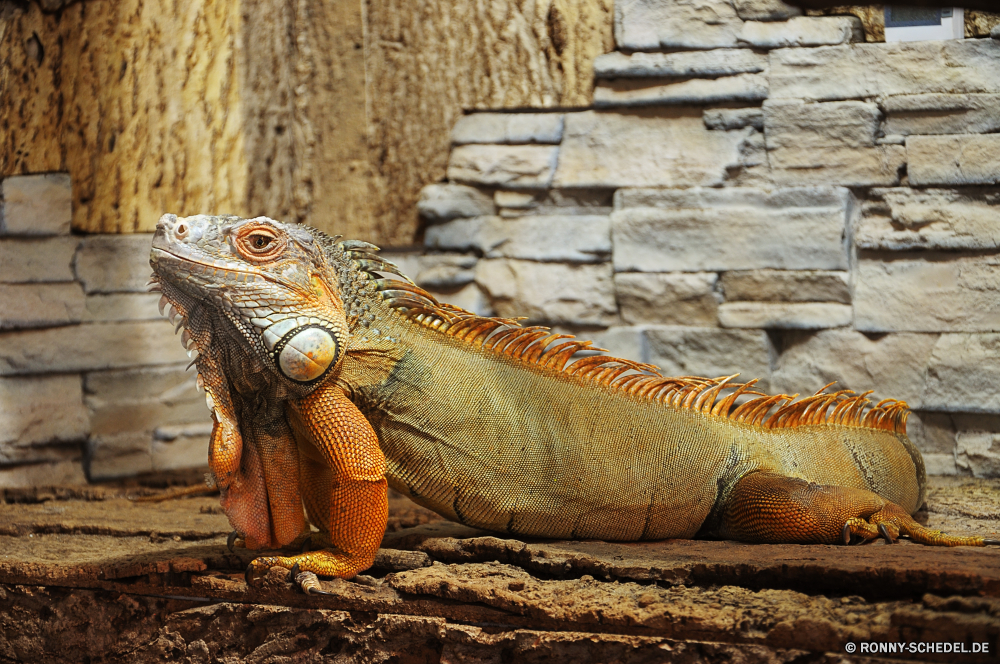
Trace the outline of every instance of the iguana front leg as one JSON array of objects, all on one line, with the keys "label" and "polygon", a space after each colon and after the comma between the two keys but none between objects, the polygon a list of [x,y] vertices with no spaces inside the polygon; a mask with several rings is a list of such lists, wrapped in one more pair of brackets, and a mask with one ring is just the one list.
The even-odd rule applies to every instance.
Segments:
[{"label": "iguana front leg", "polygon": [[277,566],[313,572],[320,575],[350,578],[371,566],[385,532],[388,512],[385,460],[374,430],[358,409],[331,380],[305,398],[290,402],[286,411],[295,436],[310,454],[301,454],[301,492],[311,520],[321,531],[321,540],[332,547],[295,556],[273,556],[256,558],[251,564],[251,571]]},{"label": "iguana front leg", "polygon": [[867,540],[882,537],[891,543],[902,534],[922,544],[945,546],[981,546],[998,543],[978,536],[968,537],[953,536],[921,526],[901,507],[868,490],[838,486],[820,485],[772,473],[759,471],[741,478],[731,493],[726,504],[719,533],[722,537],[756,543],[850,543],[852,536]]}]

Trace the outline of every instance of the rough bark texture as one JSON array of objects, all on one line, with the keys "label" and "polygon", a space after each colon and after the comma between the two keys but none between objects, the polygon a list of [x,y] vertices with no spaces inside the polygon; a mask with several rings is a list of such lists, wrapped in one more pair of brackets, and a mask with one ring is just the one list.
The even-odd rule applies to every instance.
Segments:
[{"label": "rough bark texture", "polygon": [[[1000,643],[1000,572],[992,549],[931,549],[912,544],[855,546],[742,545],[737,543],[675,540],[637,544],[511,540],[447,522],[397,496],[390,501],[390,530],[371,570],[351,581],[323,580],[322,587],[332,596],[305,596],[291,587],[285,571],[276,569],[246,585],[242,571],[252,554],[224,548],[229,526],[214,497],[195,497],[159,503],[130,503],[122,494],[152,492],[132,480],[132,488],[90,487],[7,490],[0,506],[0,660],[30,662],[384,661],[398,662],[793,662],[883,661],[863,658],[865,644],[875,642],[988,644],[990,655],[961,654],[961,662],[991,662]],[[932,479],[927,523],[953,531],[997,535],[997,481]],[[905,651],[882,657],[956,662],[954,652],[919,656]],[[845,657],[848,642],[860,646],[854,657]]]},{"label": "rough bark texture", "polygon": [[45,13],[34,3],[7,12],[0,47],[0,103],[0,175],[68,170],[73,180],[73,228],[91,232],[128,232],[151,229],[165,209],[190,214],[212,209],[246,213],[247,147],[240,114],[240,4],[194,1],[129,0],[73,3],[55,13]]}]

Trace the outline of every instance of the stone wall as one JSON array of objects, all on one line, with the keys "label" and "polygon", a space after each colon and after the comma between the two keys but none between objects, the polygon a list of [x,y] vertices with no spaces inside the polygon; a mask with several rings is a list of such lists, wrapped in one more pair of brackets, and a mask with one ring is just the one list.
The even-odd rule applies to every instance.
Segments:
[{"label": "stone wall", "polygon": [[129,476],[144,472],[206,465],[211,418],[195,386],[195,370],[184,371],[189,361],[173,328],[158,312],[159,295],[146,292],[151,234],[78,236],[70,234],[71,184],[66,173],[8,177],[0,182],[0,453],[0,487],[46,485]]},{"label": "stone wall", "polygon": [[425,187],[418,207],[428,226],[424,253],[392,255],[412,277],[442,298],[481,313],[517,315],[594,338],[615,354],[659,365],[666,373],[755,377],[769,390],[808,394],[835,380],[843,387],[906,400],[914,410],[909,428],[934,474],[1000,475],[1000,333],[1000,41],[988,38],[914,43],[867,43],[855,16],[808,16],[776,0],[619,0],[614,8],[617,51],[595,58],[596,94],[589,110],[546,113],[477,112],[461,118],[454,126],[446,182]]}]

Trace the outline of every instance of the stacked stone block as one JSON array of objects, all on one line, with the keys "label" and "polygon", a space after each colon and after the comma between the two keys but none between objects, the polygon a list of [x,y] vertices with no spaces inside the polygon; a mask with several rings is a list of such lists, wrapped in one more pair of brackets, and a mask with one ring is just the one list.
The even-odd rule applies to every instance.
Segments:
[{"label": "stacked stone block", "polygon": [[988,39],[908,43],[866,43],[855,17],[809,17],[777,0],[621,0],[615,4],[617,51],[596,58],[594,106],[571,112],[474,113],[456,124],[447,182],[425,188],[419,207],[427,226],[423,254],[395,254],[405,271],[443,299],[485,314],[516,315],[595,339],[615,354],[657,364],[668,374],[757,377],[768,390],[808,394],[835,380],[842,387],[907,400],[914,410],[909,428],[934,474],[1000,475],[1000,402],[995,385],[1000,369],[1000,153],[1000,41]]},{"label": "stacked stone block", "polygon": [[158,294],[146,293],[150,234],[77,236],[70,234],[70,180],[64,173],[7,177],[0,184],[0,455],[0,487],[55,484],[107,479],[151,471],[205,465],[211,422],[202,397],[195,389],[194,372],[183,369],[189,361],[170,323],[157,313]]}]

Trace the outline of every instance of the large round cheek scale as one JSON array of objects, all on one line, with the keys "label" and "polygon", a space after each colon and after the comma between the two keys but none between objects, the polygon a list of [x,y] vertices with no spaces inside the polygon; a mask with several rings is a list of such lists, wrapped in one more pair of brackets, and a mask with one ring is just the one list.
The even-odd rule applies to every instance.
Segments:
[{"label": "large round cheek scale", "polygon": [[279,369],[286,377],[297,382],[310,382],[321,377],[336,360],[338,349],[337,341],[329,331],[320,327],[308,327],[291,333],[281,344],[276,358]]}]

